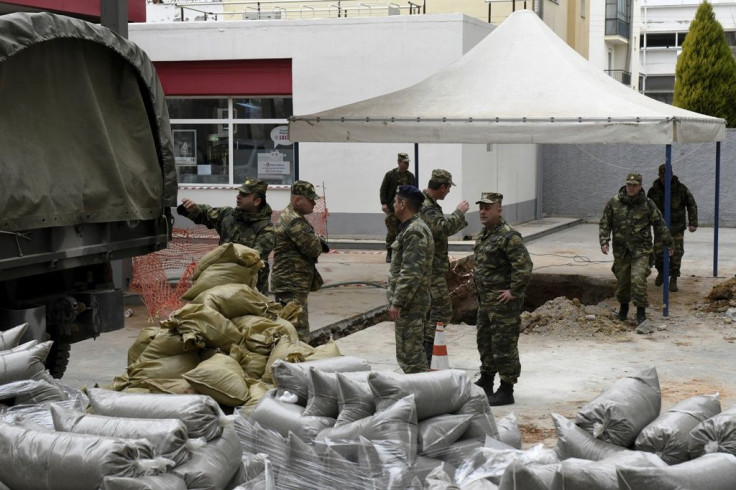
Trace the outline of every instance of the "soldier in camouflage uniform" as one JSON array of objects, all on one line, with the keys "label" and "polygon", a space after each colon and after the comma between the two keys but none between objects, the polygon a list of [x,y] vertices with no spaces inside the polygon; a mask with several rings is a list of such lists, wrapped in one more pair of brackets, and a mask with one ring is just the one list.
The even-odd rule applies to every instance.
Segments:
[{"label": "soldier in camouflage uniform", "polygon": [[599,240],[602,253],[608,254],[611,235],[613,235],[613,249],[614,261],[612,270],[617,280],[616,296],[620,304],[618,318],[622,321],[626,321],[631,300],[637,308],[637,325],[646,320],[647,294],[646,280],[651,272],[650,257],[652,253],[652,227],[654,230],[656,239],[667,246],[671,256],[673,241],[660,212],[653,201],[647,198],[642,188],[642,175],[637,173],[628,173],[626,181],[626,186],[620,188],[619,193],[607,202],[599,226]]},{"label": "soldier in camouflage uniform", "polygon": [[408,170],[410,160],[407,153],[398,153],[398,166],[386,173],[383,179],[380,190],[380,199],[382,207],[382,211],[386,214],[385,219],[385,224],[387,229],[386,240],[386,247],[387,253],[386,262],[391,262],[392,252],[391,246],[396,237],[399,224],[400,223],[394,213],[393,204],[397,189],[399,185],[415,185],[416,183],[414,174]]},{"label": "soldier in camouflage uniform", "polygon": [[389,317],[395,324],[396,353],[398,364],[406,374],[428,371],[429,367],[423,345],[424,329],[430,305],[429,289],[434,248],[431,232],[418,215],[424,196],[415,186],[401,185],[395,197],[393,205],[397,217],[401,222],[396,240],[393,243],[393,259],[391,263],[387,294],[389,305]]},{"label": "soldier in camouflage uniform", "polygon": [[318,196],[312,184],[302,180],[292,183],[290,204],[283,210],[275,227],[276,239],[274,251],[274,262],[271,280],[273,292],[276,300],[283,304],[293,301],[302,306],[302,312],[295,326],[301,340],[308,343],[310,338],[307,301],[309,292],[318,290],[322,284],[322,279],[316,267],[317,260],[321,252],[329,250],[324,239],[315,233],[311,225],[304,217],[312,213]]},{"label": "soldier in camouflage uniform", "polygon": [[[533,264],[519,232],[508,225],[502,217],[502,194],[485,192],[476,203],[480,205],[480,222],[484,227],[474,246],[475,266],[473,270],[479,305],[477,317],[477,344],[481,360],[480,379],[475,383],[485,390],[491,406],[514,404],[513,390],[521,371],[518,347],[521,315],[525,292],[532,275]],[[494,377],[498,372],[501,382],[497,391],[493,392]]]},{"label": "soldier in camouflage uniform", "polygon": [[467,226],[465,215],[469,208],[468,202],[464,200],[459,203],[453,213],[445,217],[438,201],[445,198],[454,184],[451,173],[442,169],[434,169],[431,174],[427,189],[423,191],[424,201],[420,212],[420,216],[430,229],[434,243],[434,251],[432,275],[430,286],[431,307],[428,320],[425,326],[424,335],[424,345],[430,367],[432,357],[434,337],[437,323],[441,322],[447,325],[452,316],[452,306],[446,278],[449,269],[448,248],[448,237],[457,233]]},{"label": "soldier in camouflage uniform", "polygon": [[213,208],[207,205],[199,205],[190,200],[185,198],[177,209],[178,214],[187,217],[195,223],[204,225],[210,229],[215,229],[220,237],[219,244],[228,243],[237,243],[257,250],[265,266],[259,270],[257,289],[265,294],[268,290],[269,264],[269,256],[274,247],[275,241],[274,227],[271,221],[272,210],[266,201],[267,184],[263,181],[251,178],[247,178],[239,190],[236,200],[236,208],[228,207]]},{"label": "soldier in camouflage uniform", "polygon": [[[678,177],[672,174],[670,188],[671,194],[670,217],[670,224],[669,229],[674,241],[674,249],[669,264],[669,291],[678,292],[677,279],[680,275],[681,260],[684,253],[684,232],[686,228],[691,232],[695,232],[698,226],[698,209],[695,199],[687,187],[679,181]],[[648,198],[653,201],[664,217],[665,171],[666,173],[665,163],[659,166],[659,178],[654,181],[647,194]],[[663,266],[663,247],[661,243],[655,240],[654,245],[654,261],[658,274],[655,282],[655,286],[660,286],[664,283]]]}]

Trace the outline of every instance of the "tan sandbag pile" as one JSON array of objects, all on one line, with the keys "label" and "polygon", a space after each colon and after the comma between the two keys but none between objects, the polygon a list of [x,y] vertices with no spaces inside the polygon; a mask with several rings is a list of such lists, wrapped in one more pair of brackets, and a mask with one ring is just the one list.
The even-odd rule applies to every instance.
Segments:
[{"label": "tan sandbag pile", "polygon": [[191,288],[181,298],[188,300],[192,300],[201,293],[215,286],[225,284],[246,284],[252,287],[256,286],[259,269],[264,266],[257,251],[243,245],[232,243],[228,243],[219,246],[206,254],[202,257],[192,278],[194,282]]},{"label": "tan sandbag pile", "polygon": [[[299,340],[296,330],[289,320],[297,317],[302,308],[293,303],[283,306],[272,301],[249,285],[229,283],[217,285],[198,293],[193,301],[174,312],[157,326],[143,329],[128,351],[128,365],[126,372],[116,377],[108,388],[135,393],[198,394],[208,395],[225,407],[254,406],[273,385],[271,367],[276,360],[296,363],[308,360],[341,355],[333,341],[316,349]],[[223,249],[219,256],[208,259],[212,264],[223,263],[222,258],[239,250]]]}]

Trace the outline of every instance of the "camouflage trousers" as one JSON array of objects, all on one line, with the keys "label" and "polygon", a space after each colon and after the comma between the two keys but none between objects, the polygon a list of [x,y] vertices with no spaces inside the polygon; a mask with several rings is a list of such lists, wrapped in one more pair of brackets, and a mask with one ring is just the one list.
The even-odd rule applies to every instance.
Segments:
[{"label": "camouflage trousers", "polygon": [[395,240],[397,235],[400,222],[393,212],[390,212],[385,215],[385,225],[387,230],[386,239],[386,249],[390,250],[392,245]]},{"label": "camouflage trousers", "polygon": [[285,305],[287,303],[293,301],[302,307],[302,311],[298,316],[297,321],[292,323],[297,331],[299,338],[302,342],[309,343],[311,339],[310,331],[310,327],[308,319],[308,306],[307,302],[308,296],[308,292],[283,292],[279,293],[274,293],[275,300]]},{"label": "camouflage trousers", "polygon": [[395,322],[395,332],[396,352],[397,362],[405,374],[424,372],[429,370],[426,353],[423,342],[424,338],[424,328],[427,318],[428,310],[426,305],[422,306],[413,306],[402,308],[399,320]]},{"label": "camouflage trousers", "polygon": [[441,322],[446,326],[452,318],[452,305],[446,279],[444,274],[440,275],[434,274],[430,283],[430,299],[431,303],[429,312],[429,316],[424,331],[424,341],[432,344],[434,340],[437,322]]},{"label": "camouflage trousers", "polygon": [[648,306],[647,295],[647,278],[651,272],[651,268],[648,255],[643,255],[636,258],[627,255],[621,258],[615,257],[612,270],[617,280],[616,293],[616,297],[620,303],[625,304],[632,302],[638,307],[644,307]]},{"label": "camouflage trousers", "polygon": [[[672,235],[674,241],[673,254],[669,259],[669,277],[679,277],[680,275],[681,261],[684,254],[684,234]],[[658,272],[662,272],[664,267],[663,246],[661,242],[655,242],[654,247],[654,264]]]},{"label": "camouflage trousers", "polygon": [[502,381],[512,384],[516,383],[521,372],[521,367],[518,348],[521,308],[516,306],[501,305],[491,308],[479,308],[477,316],[477,345],[480,356],[481,363],[480,372],[491,375],[498,373]]}]

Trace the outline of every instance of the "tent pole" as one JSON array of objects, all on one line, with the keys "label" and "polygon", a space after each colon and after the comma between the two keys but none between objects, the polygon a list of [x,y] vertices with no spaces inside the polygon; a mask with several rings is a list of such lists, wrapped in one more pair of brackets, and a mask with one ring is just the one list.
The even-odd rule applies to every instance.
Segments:
[{"label": "tent pole", "polygon": [[[671,179],[672,175],[671,160],[671,153],[672,147],[670,143],[666,147],[665,180],[664,211],[664,217],[666,226],[670,229],[671,203]],[[664,305],[663,312],[663,317],[668,317],[669,309],[669,255],[667,246],[663,246],[663,272],[664,276],[663,289],[663,301]]]},{"label": "tent pole", "polygon": [[294,181],[299,180],[299,144],[298,142],[294,142]]},{"label": "tent pole", "polygon": [[720,168],[721,146],[721,142],[716,142],[716,158],[715,181],[715,198],[714,221],[714,248],[713,271],[713,278],[717,277],[718,273],[718,250],[719,228],[719,208],[720,186]]},{"label": "tent pole", "polygon": [[414,159],[415,163],[414,168],[415,181],[415,185],[418,189],[419,185],[419,152],[418,143],[414,143]]}]

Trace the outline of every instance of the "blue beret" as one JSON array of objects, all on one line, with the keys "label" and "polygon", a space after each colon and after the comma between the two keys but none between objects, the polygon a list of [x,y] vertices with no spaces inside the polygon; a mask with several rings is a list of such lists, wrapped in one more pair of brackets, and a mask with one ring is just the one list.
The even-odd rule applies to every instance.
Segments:
[{"label": "blue beret", "polygon": [[400,185],[397,190],[397,195],[403,198],[417,202],[422,203],[424,199],[424,195],[416,186],[408,185]]}]

